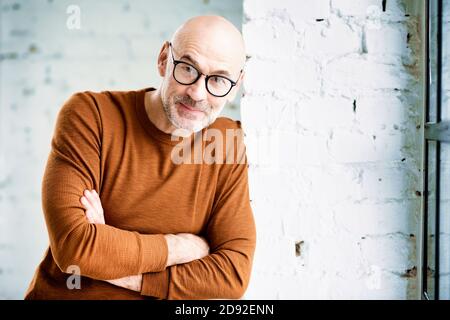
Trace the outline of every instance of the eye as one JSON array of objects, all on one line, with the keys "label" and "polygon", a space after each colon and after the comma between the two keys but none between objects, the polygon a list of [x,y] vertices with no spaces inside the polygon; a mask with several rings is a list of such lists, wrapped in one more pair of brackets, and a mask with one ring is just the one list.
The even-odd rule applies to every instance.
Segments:
[{"label": "eye", "polygon": [[217,76],[212,76],[211,79],[212,80],[214,84],[221,85],[225,85],[226,83],[226,82],[225,78]]},{"label": "eye", "polygon": [[190,73],[194,73],[195,71],[195,69],[189,65],[185,64],[182,65],[183,71]]}]

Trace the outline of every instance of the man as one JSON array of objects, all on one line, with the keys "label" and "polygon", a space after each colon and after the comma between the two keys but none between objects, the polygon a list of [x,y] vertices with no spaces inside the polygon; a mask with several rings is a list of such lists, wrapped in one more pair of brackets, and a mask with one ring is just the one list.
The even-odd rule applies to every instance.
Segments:
[{"label": "man", "polygon": [[42,203],[49,235],[50,245],[26,293],[26,299],[193,299],[240,298],[248,287],[256,241],[255,225],[249,199],[246,155],[235,151],[243,144],[215,148],[214,159],[228,161],[181,163],[174,161],[174,151],[182,142],[192,147],[191,141],[200,141],[202,154],[206,151],[212,141],[205,137],[212,129],[224,135],[227,130],[240,130],[239,122],[218,116],[227,101],[233,100],[244,76],[245,49],[240,32],[226,19],[216,16],[201,16],[189,20],[176,31],[170,42],[164,42],[158,58],[158,71],[163,79],[159,88],[125,92],[77,93],[68,100],[59,112],[42,186]]}]

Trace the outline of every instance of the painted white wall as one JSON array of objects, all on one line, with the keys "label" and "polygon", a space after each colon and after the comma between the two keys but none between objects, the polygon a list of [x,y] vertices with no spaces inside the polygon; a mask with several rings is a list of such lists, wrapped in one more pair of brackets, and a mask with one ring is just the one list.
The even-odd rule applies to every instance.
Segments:
[{"label": "painted white wall", "polygon": [[[246,294],[248,299],[399,299],[416,298],[416,243],[421,198],[415,193],[421,186],[420,161],[421,141],[420,130],[422,101],[420,11],[420,1],[387,0],[383,11],[382,0],[327,0],[305,1],[283,0],[244,0],[244,19],[243,32],[249,56],[245,86],[246,90],[241,102],[242,123],[246,132],[250,166],[250,193],[257,223],[258,239],[252,279]],[[300,254],[296,256],[296,243],[299,243]]]}]

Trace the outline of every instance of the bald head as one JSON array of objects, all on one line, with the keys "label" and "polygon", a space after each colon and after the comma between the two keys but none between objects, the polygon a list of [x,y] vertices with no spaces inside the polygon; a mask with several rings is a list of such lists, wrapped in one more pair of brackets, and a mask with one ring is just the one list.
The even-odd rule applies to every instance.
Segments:
[{"label": "bald head", "polygon": [[165,132],[172,132],[176,128],[196,132],[212,124],[219,115],[227,101],[231,102],[236,96],[244,78],[245,49],[242,35],[234,25],[223,17],[210,15],[194,17],[186,22],[176,30],[171,40],[171,45],[166,41],[161,48],[158,58],[158,70],[162,80],[160,87],[155,93],[155,106],[161,101],[162,108],[156,108],[150,109],[156,113],[153,117],[157,123],[160,122],[158,128]]},{"label": "bald head", "polygon": [[195,17],[190,19],[177,29],[173,36],[171,41],[174,47],[184,52],[191,50],[196,54],[202,55],[222,65],[227,66],[234,71],[242,69],[245,62],[245,48],[243,39],[239,30],[229,21],[221,16],[208,15]]}]

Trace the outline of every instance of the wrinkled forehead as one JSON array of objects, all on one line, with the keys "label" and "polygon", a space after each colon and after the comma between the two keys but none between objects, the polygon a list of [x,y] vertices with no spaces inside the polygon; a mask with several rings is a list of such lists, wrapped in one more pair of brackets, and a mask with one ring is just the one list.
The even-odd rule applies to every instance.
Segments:
[{"label": "wrinkled forehead", "polygon": [[186,57],[207,70],[202,70],[205,72],[210,72],[218,70],[224,70],[229,72],[233,76],[237,76],[239,72],[243,67],[244,58],[242,57],[246,54],[241,50],[243,49],[236,47],[240,44],[233,44],[233,41],[227,40],[222,37],[219,33],[214,37],[206,37],[201,34],[189,34],[189,35],[177,37],[172,43],[174,51],[177,55],[177,58]]}]

